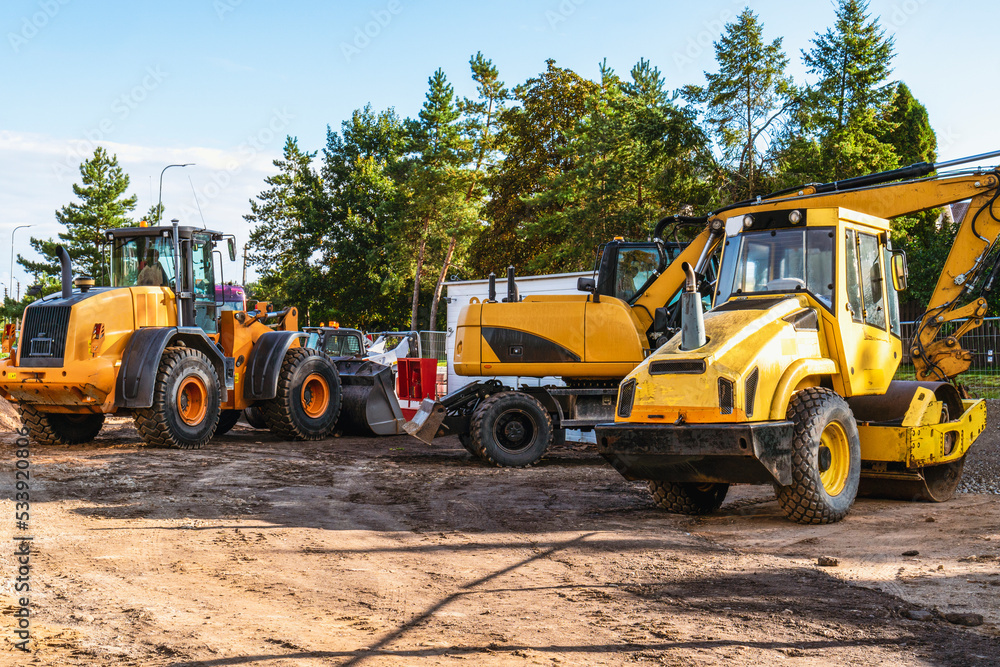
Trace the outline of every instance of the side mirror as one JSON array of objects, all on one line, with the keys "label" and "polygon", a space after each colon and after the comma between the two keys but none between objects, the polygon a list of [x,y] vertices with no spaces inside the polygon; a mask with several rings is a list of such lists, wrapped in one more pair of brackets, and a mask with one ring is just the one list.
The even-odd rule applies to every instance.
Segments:
[{"label": "side mirror", "polygon": [[662,332],[666,331],[668,327],[669,315],[666,307],[660,307],[655,309],[654,314],[654,318],[653,331],[658,332]]},{"label": "side mirror", "polygon": [[592,293],[596,291],[596,282],[593,278],[583,277],[579,277],[577,283],[577,290],[580,291]]},{"label": "side mirror", "polygon": [[908,284],[908,272],[907,261],[905,251],[901,250],[892,250],[891,263],[893,285],[897,292],[906,291]]},{"label": "side mirror", "polygon": [[235,239],[232,237],[228,237],[227,240],[228,253],[230,261],[236,262],[236,254]]}]

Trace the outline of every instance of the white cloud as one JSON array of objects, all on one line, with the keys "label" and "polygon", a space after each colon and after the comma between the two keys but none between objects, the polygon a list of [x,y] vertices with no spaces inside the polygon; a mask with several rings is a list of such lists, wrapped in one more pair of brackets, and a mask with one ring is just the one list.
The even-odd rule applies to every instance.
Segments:
[{"label": "white cloud", "polygon": [[[242,216],[250,211],[248,201],[265,188],[264,178],[276,171],[271,162],[281,155],[283,136],[275,132],[264,137],[270,141],[256,141],[227,149],[194,146],[185,148],[146,146],[103,141],[98,144],[118,157],[119,163],[131,179],[130,194],[139,195],[134,218],[140,219],[157,201],[161,170],[167,165],[194,162],[192,167],[168,169],[163,175],[164,222],[176,216],[183,224],[202,225],[202,213],[207,227],[236,235],[240,253],[250,231]],[[97,145],[86,141],[61,139],[39,134],[0,131],[0,207],[3,214],[0,226],[0,282],[7,286],[9,278],[10,234],[17,225],[32,225],[31,229],[18,230],[14,238],[14,253],[37,259],[28,237],[52,238],[65,229],[55,221],[55,211],[76,199],[71,186],[80,181],[79,164],[92,155]],[[225,258],[224,271],[226,280],[241,280],[242,257],[238,255],[236,264]],[[16,265],[13,276],[21,281],[23,293],[25,281],[31,279]]]}]

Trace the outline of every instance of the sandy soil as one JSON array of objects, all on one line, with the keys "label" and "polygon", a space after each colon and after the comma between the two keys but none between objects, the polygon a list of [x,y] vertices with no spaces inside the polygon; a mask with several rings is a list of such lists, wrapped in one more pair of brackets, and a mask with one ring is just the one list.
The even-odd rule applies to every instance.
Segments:
[{"label": "sandy soil", "polygon": [[[33,654],[13,650],[13,549],[0,549],[0,602],[6,610],[0,636],[0,665],[90,665],[532,665],[994,665],[1000,663],[1000,512],[1000,496],[966,493],[941,506],[860,499],[848,519],[833,526],[803,527],[784,520],[768,488],[735,488],[720,513],[699,519],[666,514],[653,507],[643,485],[626,482],[587,447],[567,445],[530,470],[495,470],[471,460],[454,438],[432,448],[407,437],[375,439],[337,438],[317,443],[286,443],[242,425],[198,452],[145,449],[126,419],[107,425],[98,443],[77,447],[32,449]],[[0,522],[6,538],[14,533],[12,433],[2,443]],[[968,463],[971,469],[1000,452],[1000,435],[994,422]],[[950,612],[975,612],[985,617],[982,626],[966,627],[944,620]],[[839,559],[834,568],[816,565],[820,556]]]}]

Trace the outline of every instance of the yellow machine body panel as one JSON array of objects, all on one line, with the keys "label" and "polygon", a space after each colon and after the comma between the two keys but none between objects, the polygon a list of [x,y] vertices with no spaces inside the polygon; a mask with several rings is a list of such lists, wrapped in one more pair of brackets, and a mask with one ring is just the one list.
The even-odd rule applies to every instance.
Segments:
[{"label": "yellow machine body panel", "polygon": [[56,367],[35,367],[19,366],[20,361],[31,353],[31,341],[22,339],[17,356],[4,361],[0,368],[0,395],[9,400],[40,405],[50,412],[114,412],[115,382],[120,361],[133,332],[141,326],[175,326],[176,312],[172,290],[162,287],[131,287],[101,291],[72,304],[66,332],[63,365]]},{"label": "yellow machine body panel", "polygon": [[456,374],[473,376],[511,375],[532,377],[563,376],[582,378],[621,378],[642,361],[647,351],[644,345],[645,329],[629,306],[619,299],[604,297],[596,304],[586,294],[529,296],[515,303],[484,302],[470,304],[462,309],[457,326],[454,359]]},{"label": "yellow machine body panel", "polygon": [[[658,350],[628,377],[637,379],[630,417],[620,417],[619,421],[673,423],[679,419],[687,423],[727,423],[768,420],[771,407],[771,399],[786,370],[797,360],[803,358],[821,358],[825,352],[824,342],[818,330],[795,330],[793,318],[816,311],[805,295],[798,295],[769,306],[768,298],[746,298],[740,302],[749,308],[708,313],[705,317],[707,344],[697,350],[686,352],[680,349],[681,339],[679,335]],[[720,382],[728,386],[728,406],[720,406]]]},{"label": "yellow machine body panel", "polygon": [[[961,459],[986,427],[986,405],[983,399],[968,399],[963,401],[964,412],[959,419],[943,423],[938,419],[931,419],[933,423],[909,424],[904,423],[899,426],[876,425],[863,422],[858,424],[862,461],[903,462],[908,469],[947,463]],[[939,409],[928,414],[941,414]]]}]

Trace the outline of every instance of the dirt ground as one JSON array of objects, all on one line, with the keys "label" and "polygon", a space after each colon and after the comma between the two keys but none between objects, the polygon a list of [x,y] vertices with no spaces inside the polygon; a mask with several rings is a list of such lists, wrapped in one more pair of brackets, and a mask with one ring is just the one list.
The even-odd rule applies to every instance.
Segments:
[{"label": "dirt ground", "polygon": [[[32,654],[14,650],[13,548],[0,549],[0,603],[6,609],[0,636],[0,665],[312,666],[317,665],[995,665],[1000,663],[1000,495],[963,494],[942,505],[859,500],[847,520],[831,526],[804,527],[784,520],[769,488],[737,487],[719,512],[704,519],[670,515],[654,508],[643,485],[625,481],[587,446],[569,444],[528,470],[496,470],[472,460],[453,437],[429,447],[410,438],[337,438],[315,443],[288,443],[241,425],[199,452],[142,448],[130,421],[116,419],[93,445],[32,449]],[[13,433],[0,437],[0,523],[7,538],[14,534]],[[1000,452],[996,419],[968,461],[973,474]],[[985,619],[977,628],[944,620],[952,612],[975,612]],[[838,566],[820,567],[819,557],[836,558]]]}]

